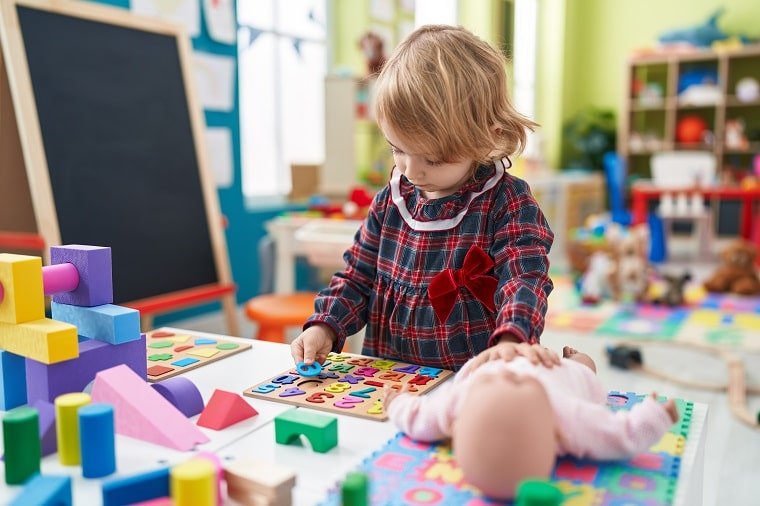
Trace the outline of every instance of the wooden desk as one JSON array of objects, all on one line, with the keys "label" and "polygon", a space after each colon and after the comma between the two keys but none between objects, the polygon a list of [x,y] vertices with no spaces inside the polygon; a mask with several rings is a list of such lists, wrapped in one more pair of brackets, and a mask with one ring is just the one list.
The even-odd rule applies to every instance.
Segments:
[{"label": "wooden desk", "polygon": [[[293,492],[293,503],[297,506],[314,505],[324,499],[329,488],[349,471],[354,469],[373,451],[381,447],[397,431],[391,423],[338,415],[339,446],[323,455],[302,447],[277,445],[274,436],[274,417],[292,406],[259,399],[245,399],[256,407],[259,415],[222,431],[202,430],[212,440],[196,449],[216,452],[221,458],[251,457],[284,465],[297,471],[297,484]],[[241,340],[252,344],[252,348],[223,360],[188,372],[184,375],[198,386],[206,402],[216,388],[240,393],[246,388],[292,366],[289,346],[275,343]],[[101,504],[101,483],[115,476],[125,476],[179,463],[192,457],[194,452],[180,452],[117,435],[117,474],[103,479],[83,479],[79,466],[69,467],[59,465],[56,454],[42,459],[42,471],[46,474],[65,474],[73,478],[74,505]],[[682,460],[679,483],[674,504],[688,506],[701,505],[702,495],[707,405],[696,403],[691,431]],[[645,392],[652,391],[651,380],[639,376],[611,371],[604,358],[604,340],[572,335],[572,340],[564,333],[544,334],[544,343],[555,350],[567,342],[587,352],[597,361],[600,376],[609,389]],[[0,504],[6,504],[21,488],[9,487],[3,484],[0,488]],[[719,482],[718,477],[708,473],[704,476],[715,488]],[[665,385],[659,385],[656,390],[663,395],[674,395]],[[757,454],[751,447],[760,448],[760,442],[756,440],[747,441],[748,450]],[[178,332],[199,332],[174,328]],[[221,336],[206,334],[212,338]],[[748,497],[756,498],[748,491]],[[747,468],[744,473],[754,472]]]},{"label": "wooden desk", "polygon": [[[703,198],[723,200],[737,200],[741,202],[740,237],[752,241],[753,224],[755,217],[755,205],[760,199],[760,188],[748,190],[734,187],[712,187],[688,189],[678,188],[679,189],[657,187],[650,183],[639,183],[633,185],[631,191],[633,220],[634,224],[646,223],[649,210],[649,200],[659,200],[663,194],[674,194],[685,193],[689,194],[700,193]],[[760,241],[760,237],[756,237],[755,241]]]}]

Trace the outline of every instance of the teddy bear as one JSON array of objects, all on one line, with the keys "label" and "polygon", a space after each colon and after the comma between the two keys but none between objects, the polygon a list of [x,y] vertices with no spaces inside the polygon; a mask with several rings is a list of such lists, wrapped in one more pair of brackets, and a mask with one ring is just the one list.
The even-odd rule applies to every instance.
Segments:
[{"label": "teddy bear", "polygon": [[704,282],[705,289],[710,292],[725,293],[732,293],[740,295],[755,295],[760,293],[760,283],[754,266],[758,251],[754,245],[744,240],[735,240],[721,252],[721,263],[711,277]]}]

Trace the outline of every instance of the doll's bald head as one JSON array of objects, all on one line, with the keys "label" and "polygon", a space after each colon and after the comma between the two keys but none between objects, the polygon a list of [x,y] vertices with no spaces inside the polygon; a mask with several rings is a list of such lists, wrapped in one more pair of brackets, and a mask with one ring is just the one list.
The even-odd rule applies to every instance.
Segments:
[{"label": "doll's bald head", "polygon": [[487,496],[498,499],[509,499],[514,497],[517,486],[522,480],[529,478],[548,479],[554,466],[556,453],[556,431],[555,416],[544,388],[535,378],[517,375],[510,371],[496,371],[492,374],[480,375],[475,381],[462,404],[453,431],[453,448],[455,456],[467,482],[477,487]]}]

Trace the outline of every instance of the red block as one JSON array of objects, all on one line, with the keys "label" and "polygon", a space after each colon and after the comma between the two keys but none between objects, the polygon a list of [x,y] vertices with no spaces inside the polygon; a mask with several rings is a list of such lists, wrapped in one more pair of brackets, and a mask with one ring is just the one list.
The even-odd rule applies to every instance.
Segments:
[{"label": "red block", "polygon": [[244,398],[235,393],[216,389],[197,421],[197,425],[216,430],[221,430],[239,422],[259,414]]}]

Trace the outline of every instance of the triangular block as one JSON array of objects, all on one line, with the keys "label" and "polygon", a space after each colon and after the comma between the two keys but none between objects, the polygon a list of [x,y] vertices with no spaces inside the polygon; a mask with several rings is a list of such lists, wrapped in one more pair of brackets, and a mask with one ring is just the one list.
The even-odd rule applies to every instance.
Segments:
[{"label": "triangular block", "polygon": [[259,414],[245,399],[238,394],[217,389],[213,394],[199,418],[197,424],[204,427],[216,430],[220,430],[239,422]]},{"label": "triangular block", "polygon": [[120,365],[97,373],[92,391],[92,401],[113,404],[115,413],[116,433],[182,451],[190,450],[197,444],[208,442],[210,440],[178,410],[147,383],[137,375],[127,365]]}]

